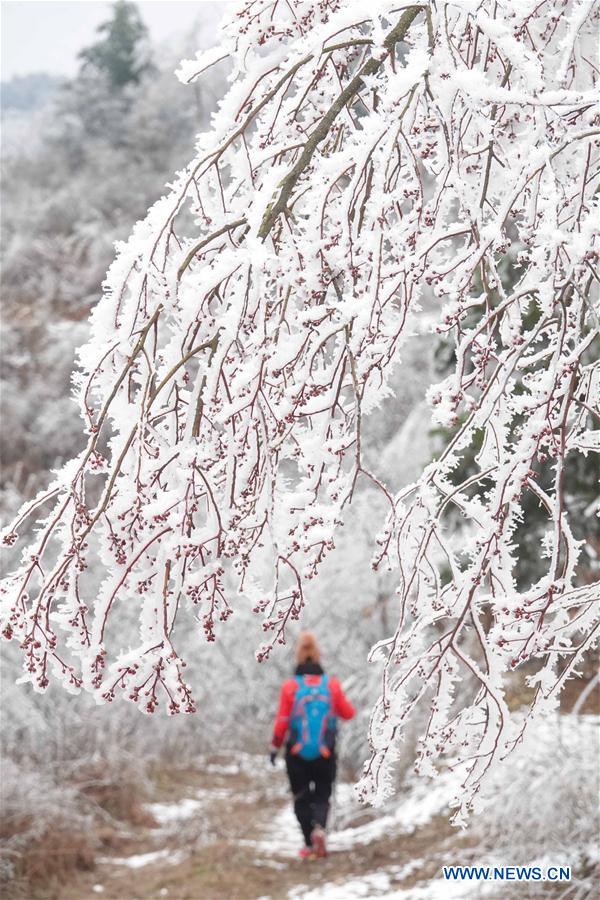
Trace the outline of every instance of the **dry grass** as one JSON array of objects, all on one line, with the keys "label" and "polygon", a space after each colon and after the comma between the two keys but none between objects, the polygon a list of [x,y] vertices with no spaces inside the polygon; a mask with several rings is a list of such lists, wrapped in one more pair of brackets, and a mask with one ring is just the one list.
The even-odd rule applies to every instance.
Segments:
[{"label": "dry grass", "polygon": [[122,779],[110,780],[100,777],[100,773],[95,774],[88,772],[84,781],[80,784],[79,788],[83,797],[91,801],[108,814],[112,819],[138,827],[155,827],[156,823],[152,816],[144,808],[144,803],[147,798],[147,788],[138,783]]},{"label": "dry grass", "polygon": [[[147,785],[139,778],[129,779],[122,773],[109,780],[96,769],[82,771],[64,787],[65,802],[61,812],[51,812],[51,807],[35,804],[29,794],[25,798],[29,808],[27,814],[19,814],[19,797],[11,797],[9,804],[5,806],[0,834],[0,896],[5,900],[61,900],[66,886],[79,873],[94,870],[97,853],[120,849],[123,844],[123,828],[146,829],[155,827],[157,823],[144,807]],[[58,799],[53,809],[58,810]],[[38,805],[40,812],[33,812]]]},{"label": "dry grass", "polygon": [[11,823],[9,835],[5,824],[0,837],[4,839],[22,836],[23,842],[17,849],[5,854],[4,860],[9,864],[12,876],[10,882],[2,886],[2,897],[6,900],[13,898],[33,900],[60,900],[62,885],[73,879],[76,873],[93,869],[95,862],[95,848],[90,834],[71,828],[66,820],[44,829],[39,835],[33,830],[31,819]]}]

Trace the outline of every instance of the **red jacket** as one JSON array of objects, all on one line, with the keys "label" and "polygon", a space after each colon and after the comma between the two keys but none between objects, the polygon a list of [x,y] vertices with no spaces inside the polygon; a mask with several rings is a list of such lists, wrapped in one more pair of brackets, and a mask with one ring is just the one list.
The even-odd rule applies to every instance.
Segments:
[{"label": "red jacket", "polygon": [[[298,683],[295,679],[288,679],[283,683],[280,694],[278,711],[275,719],[272,743],[274,747],[279,747],[283,744],[288,729]],[[352,719],[355,714],[355,709],[351,702],[347,699],[337,678],[330,677],[328,683],[331,696],[334,715],[346,720]],[[322,675],[304,675],[307,684],[318,684]]]}]

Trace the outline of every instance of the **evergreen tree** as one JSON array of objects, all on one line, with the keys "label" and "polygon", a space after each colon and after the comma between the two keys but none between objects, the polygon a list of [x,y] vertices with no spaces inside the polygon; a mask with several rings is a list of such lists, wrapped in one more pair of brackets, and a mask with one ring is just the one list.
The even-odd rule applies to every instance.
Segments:
[{"label": "evergreen tree", "polygon": [[80,52],[79,57],[82,61],[82,70],[91,67],[106,75],[110,85],[114,90],[119,91],[128,84],[138,84],[142,75],[152,67],[144,48],[147,41],[148,32],[136,5],[126,0],[117,0],[112,9],[112,18],[99,26],[97,31],[102,37],[94,44]]}]

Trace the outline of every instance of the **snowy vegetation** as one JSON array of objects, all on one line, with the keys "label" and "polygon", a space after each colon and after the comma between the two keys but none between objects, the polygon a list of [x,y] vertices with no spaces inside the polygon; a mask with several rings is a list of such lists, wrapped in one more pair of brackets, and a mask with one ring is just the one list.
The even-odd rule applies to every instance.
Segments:
[{"label": "snowy vegetation", "polygon": [[[141,793],[151,765],[224,747],[257,750],[266,743],[277,685],[290,663],[286,645],[300,621],[318,630],[325,655],[361,710],[341,746],[344,764],[356,775],[366,757],[361,796],[384,804],[413,767],[424,777],[457,770],[455,822],[480,805],[481,847],[499,841],[507,806],[490,813],[490,797],[509,796],[512,819],[522,821],[523,785],[558,764],[521,750],[556,711],[568,680],[589,671],[598,635],[598,538],[595,464],[598,444],[598,118],[594,45],[599,9],[588,1],[415,3],[255,0],[233,15],[218,46],[180,64],[177,81],[154,59],[132,5],[118,3],[112,24],[83,55],[80,75],[35,114],[38,137],[24,152],[3,159],[5,329],[3,363],[5,506],[13,519],[3,533],[9,570],[1,587],[8,709],[14,714],[3,739],[13,774],[7,803],[16,824],[9,855],[39,836],[30,824],[37,794],[52,800],[68,783],[74,821],[121,814],[113,799],[132,778]],[[594,775],[589,752],[577,740],[572,751],[582,757],[562,783],[562,802],[586,847],[595,829],[593,810],[575,798]],[[541,802],[521,847],[532,857],[574,847],[566,831],[544,832],[549,809]],[[75,385],[83,428],[68,390],[74,347],[80,344]],[[89,786],[99,774],[113,786],[110,807]],[[99,302],[96,297],[116,240],[120,241]],[[176,718],[136,716],[133,704],[146,713],[165,710]],[[127,34],[124,56],[110,41]],[[197,129],[195,158],[184,164]]]}]

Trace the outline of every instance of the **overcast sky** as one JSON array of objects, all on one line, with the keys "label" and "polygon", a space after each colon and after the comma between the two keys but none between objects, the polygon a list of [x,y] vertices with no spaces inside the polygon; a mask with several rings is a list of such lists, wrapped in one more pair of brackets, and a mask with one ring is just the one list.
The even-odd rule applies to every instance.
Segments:
[{"label": "overcast sky", "polygon": [[[54,74],[72,76],[77,70],[77,53],[93,41],[97,26],[110,17],[111,3],[98,0],[1,0],[1,76],[3,80],[13,76],[45,71]],[[154,43],[159,43],[176,34],[187,31],[199,22],[206,26],[207,31],[212,32],[231,4],[224,2],[204,2],[200,0],[142,0],[138,5]]]}]

